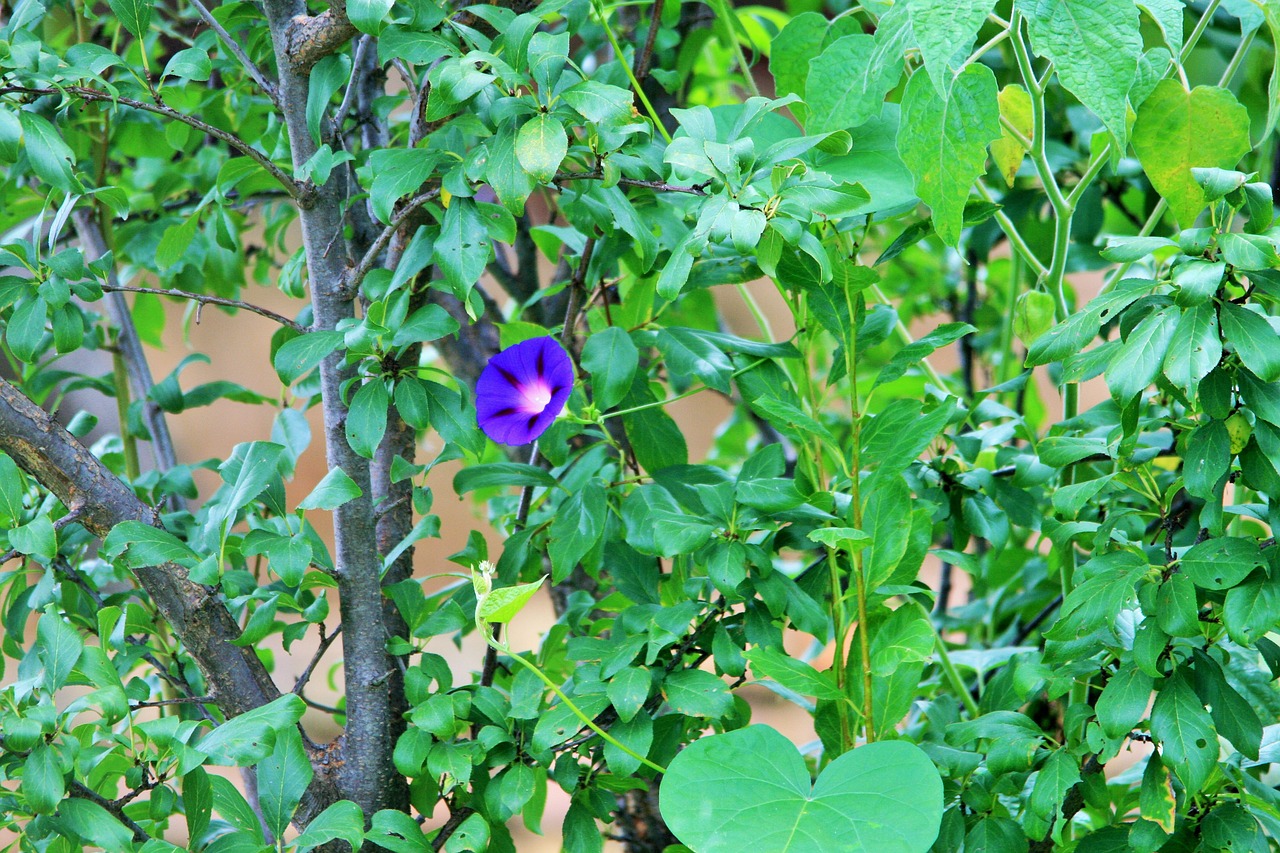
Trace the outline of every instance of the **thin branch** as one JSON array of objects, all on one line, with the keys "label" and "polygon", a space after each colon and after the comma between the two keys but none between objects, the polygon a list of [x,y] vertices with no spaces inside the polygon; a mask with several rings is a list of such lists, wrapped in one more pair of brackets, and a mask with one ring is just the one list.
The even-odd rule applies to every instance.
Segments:
[{"label": "thin branch", "polygon": [[401,76],[408,92],[410,102],[417,102],[419,95],[419,87],[413,75],[405,61],[397,57],[392,60],[391,64]]},{"label": "thin branch", "polygon": [[190,0],[202,19],[218,36],[227,48],[241,64],[249,75],[262,90],[266,93],[278,111],[280,106],[275,84],[269,80],[265,74],[249,57],[240,45],[216,19],[200,0]]},{"label": "thin branch", "polygon": [[216,704],[213,696],[189,696],[183,697],[159,700],[134,701],[130,707],[135,709],[139,708],[156,707],[185,704]]},{"label": "thin branch", "polygon": [[301,203],[307,201],[303,186],[288,175],[268,157],[255,149],[240,137],[162,104],[154,104],[81,86],[71,86],[63,88],[36,88],[20,86],[0,86],[0,95],[13,94],[33,96],[74,95],[86,101],[118,104],[148,112],[183,123],[223,142],[252,159],[284,186],[291,196]]},{"label": "thin branch", "polygon": [[[664,182],[622,178],[618,180],[619,185],[646,188],[658,191],[683,193],[701,196],[707,196],[706,185],[710,182],[694,185],[677,185]],[[575,172],[557,173],[551,181],[556,184],[576,180],[603,180],[604,176],[599,170],[589,172]]]},{"label": "thin branch", "polygon": [[212,304],[230,308],[241,309],[254,313],[274,321],[283,326],[302,332],[308,330],[304,326],[271,310],[242,301],[186,291],[175,288],[153,288],[105,284],[101,285],[103,292],[120,293],[144,293],[186,299],[205,304]]},{"label": "thin branch", "polygon": [[125,814],[122,807],[113,801],[107,799],[77,780],[72,779],[69,792],[71,796],[91,801],[105,809],[130,830],[133,834],[135,843],[143,843],[149,841],[150,837],[141,826]]},{"label": "thin branch", "polygon": [[340,622],[335,628],[333,632],[327,635],[323,634],[325,630],[322,623],[320,627],[322,638],[318,647],[310,661],[298,678],[292,691],[294,693],[300,695],[308,682],[316,666],[342,631],[342,626]]},{"label": "thin branch", "polygon": [[344,291],[348,294],[353,294],[368,273],[375,265],[379,256],[387,246],[400,228],[417,210],[440,195],[441,189],[437,187],[421,193],[405,203],[393,217],[390,224],[382,231],[356,266],[347,275],[343,285]]},{"label": "thin branch", "polygon": [[635,57],[634,74],[637,81],[642,82],[647,77],[656,39],[664,9],[665,0],[655,0],[650,15],[650,23],[643,48]]},{"label": "thin branch", "polygon": [[372,35],[365,34],[358,41],[352,64],[352,70],[347,88],[339,108],[333,119],[335,129],[340,129],[350,111],[355,104],[358,87],[358,82],[366,55],[368,50],[372,48],[376,43]]}]

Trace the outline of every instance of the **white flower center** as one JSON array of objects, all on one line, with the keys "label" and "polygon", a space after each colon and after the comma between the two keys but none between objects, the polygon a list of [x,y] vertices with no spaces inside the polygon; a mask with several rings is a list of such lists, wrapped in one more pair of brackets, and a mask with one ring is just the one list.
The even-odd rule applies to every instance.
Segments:
[{"label": "white flower center", "polygon": [[545,382],[536,382],[521,390],[521,410],[529,414],[536,414],[541,413],[552,399],[553,393],[550,387]]}]

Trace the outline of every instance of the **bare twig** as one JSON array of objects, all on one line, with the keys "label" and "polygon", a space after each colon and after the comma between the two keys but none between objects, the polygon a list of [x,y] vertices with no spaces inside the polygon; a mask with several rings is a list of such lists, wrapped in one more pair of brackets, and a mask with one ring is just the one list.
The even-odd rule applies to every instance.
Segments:
[{"label": "bare twig", "polygon": [[352,64],[352,70],[349,82],[338,110],[333,119],[335,129],[340,129],[350,111],[355,104],[360,74],[368,51],[376,46],[376,41],[372,35],[365,34],[358,40]]},{"label": "bare twig", "polygon": [[302,332],[306,331],[306,327],[286,317],[268,309],[245,302],[216,296],[195,293],[174,288],[152,288],[105,284],[101,286],[103,291],[113,293],[142,293],[186,299],[204,304],[212,304],[230,308],[241,309],[260,315],[286,327]]},{"label": "bare twig", "polygon": [[664,9],[665,0],[654,0],[650,15],[650,22],[644,45],[641,51],[635,55],[634,76],[638,82],[643,82],[647,77],[656,39]]},{"label": "bare twig", "polygon": [[320,627],[321,633],[321,641],[307,666],[299,676],[292,691],[294,693],[300,695],[311,677],[316,666],[342,631],[342,626],[340,622],[331,633],[325,635],[323,623]]},{"label": "bare twig", "polygon": [[393,217],[391,222],[378,236],[360,261],[347,275],[343,285],[344,292],[349,295],[354,294],[368,272],[373,269],[381,252],[385,249],[402,225],[420,208],[440,196],[440,188],[436,187],[423,192],[403,204]]},{"label": "bare twig", "polygon": [[183,704],[216,704],[213,696],[187,696],[172,699],[135,701],[129,707],[136,708],[158,707]]},{"label": "bare twig", "polygon": [[279,111],[280,107],[275,84],[269,80],[264,72],[252,61],[239,43],[222,26],[200,0],[190,0],[202,19],[218,36],[226,47],[241,64],[249,75],[261,89],[265,92]]},{"label": "bare twig", "polygon": [[[659,181],[653,181],[622,178],[618,181],[619,185],[646,188],[658,191],[683,193],[704,196],[708,195],[706,189],[707,183],[692,185],[677,185]],[[551,181],[556,184],[576,180],[603,180],[604,176],[602,172],[596,171],[585,172],[577,172],[557,173]]]},{"label": "bare twig", "polygon": [[42,96],[64,96],[69,94],[90,102],[109,102],[148,112],[183,123],[223,142],[252,159],[284,186],[291,196],[301,203],[307,199],[303,187],[273,162],[269,157],[253,148],[249,143],[237,136],[165,105],[146,102],[81,86],[70,86],[62,88],[36,88],[21,86],[2,86],[0,90],[0,95],[15,94],[37,97]]}]

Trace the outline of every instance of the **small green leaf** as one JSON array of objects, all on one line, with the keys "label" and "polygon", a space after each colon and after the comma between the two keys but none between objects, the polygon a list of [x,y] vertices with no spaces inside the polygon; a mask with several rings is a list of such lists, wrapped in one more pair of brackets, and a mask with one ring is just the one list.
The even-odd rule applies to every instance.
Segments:
[{"label": "small green leaf", "polygon": [[515,143],[515,154],[520,164],[529,176],[539,183],[551,182],[568,151],[568,138],[563,125],[550,114],[538,114],[524,124],[518,134]]},{"label": "small green leaf", "polygon": [[545,575],[537,581],[494,589],[483,597],[477,609],[477,617],[487,622],[502,623],[511,621],[541,587],[545,580]]},{"label": "small green leaf", "polygon": [[1267,564],[1257,543],[1254,539],[1239,537],[1216,537],[1194,545],[1182,556],[1178,563],[1180,570],[1198,586],[1205,589],[1226,590],[1235,587],[1256,569]]},{"label": "small green leaf", "polygon": [[213,765],[245,766],[257,764],[273,753],[278,733],[295,726],[307,706],[296,694],[288,693],[269,703],[235,717],[220,725],[196,744],[196,748],[208,756]]},{"label": "small green leaf", "polygon": [[332,840],[340,839],[346,842],[354,850],[359,849],[364,837],[363,829],[364,823],[363,813],[358,805],[348,800],[340,800],[326,808],[309,823],[305,832],[298,836],[294,842],[298,853],[305,853]]},{"label": "small green leaf", "polygon": [[277,837],[282,836],[287,828],[314,773],[297,727],[288,727],[278,732],[273,752],[257,765],[257,779],[260,805],[266,824]]},{"label": "small green leaf", "polygon": [[790,690],[803,696],[812,696],[820,700],[840,701],[843,694],[836,686],[831,676],[820,673],[810,664],[792,657],[780,651],[761,647],[748,650],[745,656],[750,663],[753,676],[757,679],[769,679]]},{"label": "small green leaf", "polygon": [[300,335],[289,340],[277,350],[273,359],[273,365],[282,382],[291,385],[329,356],[339,352],[345,340],[345,334],[340,331],[319,331]]},{"label": "small green leaf", "polygon": [[621,720],[628,721],[636,715],[647,700],[652,687],[652,677],[647,669],[640,667],[628,666],[616,673],[608,683],[606,691],[612,704]]},{"label": "small green leaf", "polygon": [[65,780],[56,748],[44,743],[39,743],[29,753],[22,765],[22,777],[21,790],[31,811],[40,814],[51,814],[66,794]]},{"label": "small green leaf", "polygon": [[725,683],[715,675],[701,670],[683,670],[668,676],[663,683],[663,694],[672,708],[679,713],[691,716],[719,719],[727,715],[733,708],[733,697]]},{"label": "small green leaf", "polygon": [[1186,789],[1188,796],[1193,796],[1200,791],[1216,764],[1219,751],[1217,736],[1207,712],[1182,671],[1178,671],[1162,687],[1154,704],[1151,715],[1151,731],[1161,749],[1163,760],[1173,768]]},{"label": "small green leaf", "polygon": [[359,387],[352,399],[345,423],[345,431],[348,442],[353,450],[359,455],[365,458],[372,458],[382,440],[386,430],[390,400],[385,383],[380,379],[375,378]]},{"label": "small green leaf", "polygon": [[1115,738],[1127,735],[1144,717],[1151,698],[1154,679],[1138,669],[1121,665],[1108,680],[1096,704],[1096,713],[1103,730],[1108,737]]},{"label": "small green leaf", "polygon": [[383,21],[393,6],[395,0],[348,0],[346,8],[348,18],[360,31],[376,36],[380,34],[383,27]]},{"label": "small green leaf", "polygon": [[501,487],[534,487],[555,488],[558,482],[543,468],[523,463],[487,463],[463,468],[454,477],[453,486],[458,495],[464,495],[477,489]]},{"label": "small green leaf", "polygon": [[625,330],[611,326],[592,334],[584,345],[581,358],[582,367],[591,375],[594,403],[603,412],[619,403],[630,388],[639,362],[638,350]]},{"label": "small green leaf", "polygon": [[356,482],[341,468],[332,468],[314,488],[310,494],[299,503],[298,508],[304,510],[316,509],[333,510],[344,504],[361,496],[363,492]]},{"label": "small green leaf", "polygon": [[149,28],[152,12],[152,3],[148,0],[109,0],[109,5],[114,15],[132,35],[139,39],[143,39]]}]

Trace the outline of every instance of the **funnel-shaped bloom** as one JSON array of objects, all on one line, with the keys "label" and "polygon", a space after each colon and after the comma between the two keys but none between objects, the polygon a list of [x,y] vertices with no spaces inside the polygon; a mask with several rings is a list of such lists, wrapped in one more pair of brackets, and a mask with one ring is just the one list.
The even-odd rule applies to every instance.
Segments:
[{"label": "funnel-shaped bloom", "polygon": [[522,341],[491,357],[476,383],[476,405],[479,427],[494,441],[509,445],[525,445],[535,440],[546,431],[563,409],[572,390],[574,371],[570,357],[554,338],[546,336]]}]

